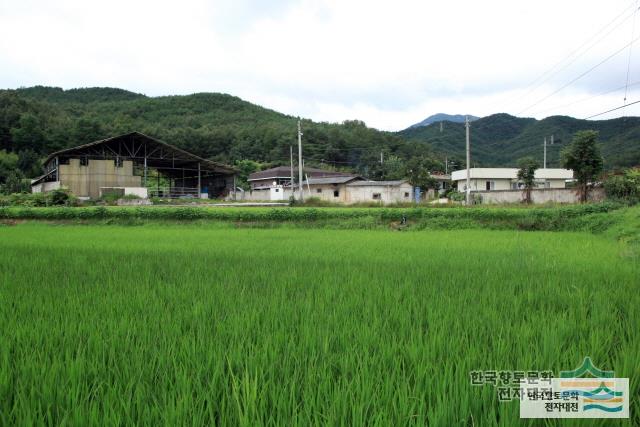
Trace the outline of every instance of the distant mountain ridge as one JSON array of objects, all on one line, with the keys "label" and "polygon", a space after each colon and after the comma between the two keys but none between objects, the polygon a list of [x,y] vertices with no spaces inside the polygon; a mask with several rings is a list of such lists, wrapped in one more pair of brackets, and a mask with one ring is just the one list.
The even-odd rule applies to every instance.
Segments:
[{"label": "distant mountain ridge", "polygon": [[[547,137],[547,167],[560,167],[560,150],[570,142],[576,131],[592,129],[599,132],[599,140],[606,168],[640,165],[640,117],[627,117],[600,121],[583,120],[565,116],[552,116],[541,120],[517,117],[502,113],[481,118],[475,121],[471,127],[471,149],[472,165],[490,167],[505,166],[516,167],[518,159],[527,156],[534,156],[542,165],[543,157],[543,140]],[[465,123],[446,122],[441,131],[440,126],[425,126],[409,128],[397,133],[403,138],[417,143],[430,145],[435,152],[462,160],[465,155]],[[554,145],[550,144],[552,134],[554,138]]]},{"label": "distant mountain ridge", "polygon": [[407,129],[428,126],[434,123],[440,122],[447,121],[455,123],[464,123],[467,116],[470,121],[474,121],[480,118],[472,115],[466,115],[456,114],[452,115],[443,113],[438,113],[428,117],[420,122],[412,125]]}]

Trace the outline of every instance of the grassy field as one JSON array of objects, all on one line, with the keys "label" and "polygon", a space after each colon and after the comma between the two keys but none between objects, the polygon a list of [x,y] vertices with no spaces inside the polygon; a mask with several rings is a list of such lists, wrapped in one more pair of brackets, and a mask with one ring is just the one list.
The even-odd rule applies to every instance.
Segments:
[{"label": "grassy field", "polygon": [[[229,224],[116,226],[112,225],[58,225],[28,223],[0,228],[0,425],[128,425],[362,425],[511,426],[518,423],[518,402],[499,403],[494,387],[470,385],[471,370],[571,370],[589,355],[597,365],[631,379],[631,396],[640,396],[640,265],[624,243],[587,233],[451,230],[402,233],[380,230],[238,229]],[[638,426],[640,410],[636,397],[630,410]]]}]

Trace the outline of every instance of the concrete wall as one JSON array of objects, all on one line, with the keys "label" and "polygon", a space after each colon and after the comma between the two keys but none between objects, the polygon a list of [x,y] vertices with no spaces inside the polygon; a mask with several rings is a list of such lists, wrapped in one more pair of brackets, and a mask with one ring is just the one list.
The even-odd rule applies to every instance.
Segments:
[{"label": "concrete wall", "polygon": [[[406,182],[398,186],[347,186],[347,203],[369,202],[382,200],[382,203],[408,202],[412,201],[412,186]],[[381,199],[374,199],[373,195],[377,193],[381,195]]]},{"label": "concrete wall", "polygon": [[[305,184],[303,190],[305,199],[311,197],[317,198],[324,201],[348,204],[363,202],[381,201],[383,203],[408,202],[412,201],[413,194],[411,185],[404,183],[399,186],[351,186],[343,184],[324,184],[310,185],[310,192]],[[279,192],[275,193],[273,188],[270,189],[249,191],[237,192],[237,200],[252,201],[288,201],[291,195],[290,189],[280,188]],[[373,193],[379,193],[382,198],[378,200],[373,198]],[[338,191],[338,197],[334,197],[334,191]],[[298,197],[297,190],[295,196]],[[234,199],[231,195],[230,199]]]},{"label": "concrete wall", "polygon": [[96,199],[100,197],[100,187],[142,187],[142,177],[133,175],[133,162],[129,161],[123,161],[121,167],[115,167],[115,162],[112,160],[88,160],[87,166],[82,166],[79,159],[70,159],[68,165],[63,164],[59,166],[59,175],[61,185],[69,189],[71,193],[79,197],[88,197]]},{"label": "concrete wall", "polygon": [[[344,184],[340,184],[336,186],[330,185],[310,185],[311,193],[305,184],[303,191],[305,198],[314,197],[326,201],[346,203],[347,199],[347,191]],[[275,187],[269,189],[248,191],[237,193],[237,200],[254,201],[288,201],[291,195],[291,189],[278,187],[279,192],[275,192]],[[339,197],[334,197],[334,190],[339,191]],[[296,199],[298,196],[298,192],[296,189],[295,193]]]},{"label": "concrete wall", "polygon": [[[579,197],[577,189],[559,188],[549,188],[545,189],[531,189],[532,202],[536,204],[551,203],[579,203]],[[472,192],[472,195],[480,195],[482,199],[482,203],[489,204],[516,203],[521,203],[524,199],[524,190],[509,190],[505,191],[484,191]],[[604,199],[604,190],[601,188],[591,189],[590,196],[590,201],[598,202]]]},{"label": "concrete wall", "polygon": [[[348,203],[348,195],[349,191],[347,186],[344,184],[331,185],[333,184],[315,185],[311,184],[310,187],[311,191],[310,194],[306,186],[304,187],[305,193],[304,191],[305,197],[312,197],[317,198],[324,201],[344,203]],[[336,198],[334,191],[337,191],[338,196]]]},{"label": "concrete wall", "polygon": [[54,182],[43,182],[33,185],[32,186],[32,193],[38,193],[51,191],[61,188],[59,180]]},{"label": "concrete wall", "polygon": [[[271,189],[266,189],[264,190],[257,190],[241,192],[239,190],[236,194],[236,200],[241,201],[271,201]],[[233,201],[233,194],[230,194],[228,198]],[[285,200],[288,200],[288,195],[287,195]],[[288,194],[290,193],[287,190],[286,192]]]}]

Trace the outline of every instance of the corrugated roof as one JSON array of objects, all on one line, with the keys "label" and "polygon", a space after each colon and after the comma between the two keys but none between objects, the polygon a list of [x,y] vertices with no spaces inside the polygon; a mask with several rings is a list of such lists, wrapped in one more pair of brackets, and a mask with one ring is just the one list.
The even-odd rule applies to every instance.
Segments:
[{"label": "corrugated roof", "polygon": [[403,184],[407,182],[406,180],[383,181],[372,181],[366,180],[364,181],[355,181],[347,184],[347,185],[352,186],[398,186]]},{"label": "corrugated roof", "polygon": [[[356,180],[362,180],[363,178],[356,176],[334,176],[336,177],[331,177],[309,178],[308,184],[311,185],[334,184],[341,184]],[[307,185],[307,181],[303,181],[303,185]]]},{"label": "corrugated roof", "polygon": [[90,147],[109,143],[109,142],[123,138],[134,136],[146,139],[146,140],[165,147],[201,163],[206,167],[221,169],[229,173],[233,173],[238,171],[234,167],[203,158],[172,145],[165,142],[136,131],[129,133],[99,140],[78,146],[60,150],[49,155],[43,163],[46,164],[56,157],[61,155],[74,153]]},{"label": "corrugated roof", "polygon": [[[279,166],[261,171],[255,172],[249,175],[248,180],[249,181],[261,180],[275,178],[289,178],[291,174],[291,170],[290,166]],[[304,167],[303,171],[310,177],[321,177],[344,176],[353,176],[355,175],[345,172],[330,171],[316,168]],[[294,166],[294,176],[297,176],[298,172],[298,168]]]},{"label": "corrugated roof", "polygon": [[451,175],[445,174],[430,174],[430,176],[434,179],[443,181],[446,180],[451,180]]}]

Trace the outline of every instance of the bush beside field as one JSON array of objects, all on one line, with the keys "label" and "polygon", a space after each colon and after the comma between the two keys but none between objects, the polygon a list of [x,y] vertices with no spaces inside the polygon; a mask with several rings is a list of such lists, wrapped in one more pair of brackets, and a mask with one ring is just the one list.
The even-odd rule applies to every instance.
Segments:
[{"label": "bush beside field", "polygon": [[329,219],[346,219],[368,217],[378,218],[382,220],[401,220],[403,216],[410,220],[438,218],[463,218],[479,220],[510,220],[528,217],[547,219],[563,217],[575,217],[587,214],[604,213],[619,209],[622,205],[614,203],[598,203],[600,204],[577,205],[549,208],[467,208],[463,207],[441,208],[298,208],[213,208],[191,207],[155,207],[151,208],[79,207],[70,208],[66,207],[0,207],[0,218],[9,219],[92,219],[127,218],[181,220],[197,220],[204,219],[228,221],[315,221]]},{"label": "bush beside field", "polygon": [[174,223],[195,223],[208,226],[251,228],[276,228],[280,227],[342,229],[387,229],[403,231],[471,229],[539,231],[578,231],[605,235],[611,238],[633,244],[633,247],[640,247],[640,206],[630,207],[613,201],[595,204],[524,208],[520,207],[372,208],[255,208],[231,207],[227,208],[179,207],[0,207],[0,221],[26,220],[71,223],[138,225],[161,222]]}]

